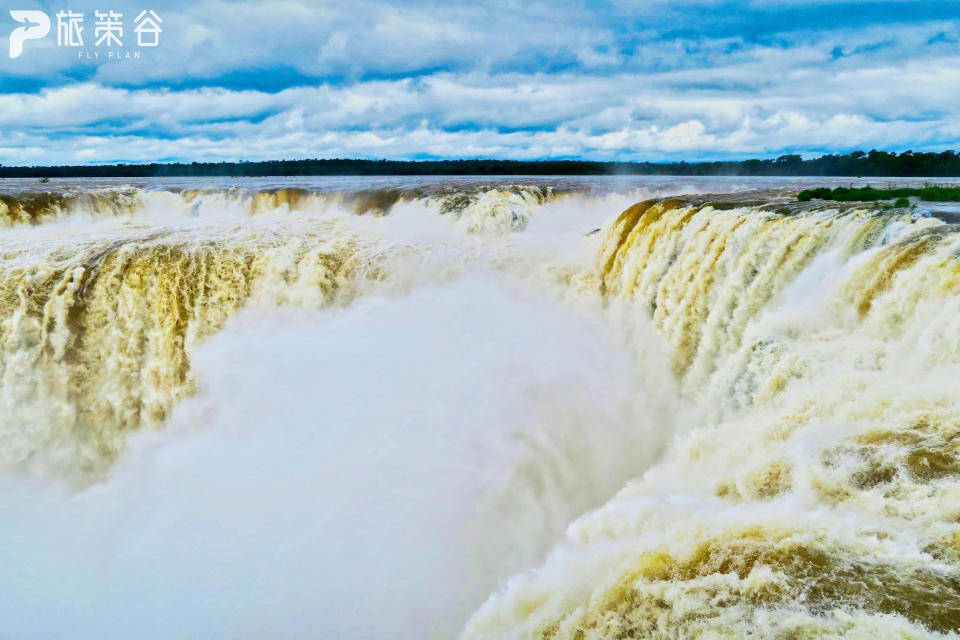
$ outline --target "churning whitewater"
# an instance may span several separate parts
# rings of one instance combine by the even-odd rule
[[[29,638],[678,638],[956,638],[960,624],[960,234],[950,215],[931,209],[796,201],[796,180],[612,178],[348,179],[294,181],[64,182],[43,187],[11,180],[0,202],[0,610],[4,637]]]

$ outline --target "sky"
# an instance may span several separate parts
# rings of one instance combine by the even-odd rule
[[[166,161],[221,161],[341,157],[409,159],[458,158],[573,158],[628,161],[702,160],[871,150],[941,150],[960,146],[960,2],[850,0],[834,2],[700,0],[584,1],[407,2],[282,0],[275,2],[203,0],[11,0],[0,13],[0,165],[20,165]],[[48,36],[24,41],[20,57],[8,57],[10,33],[19,26],[8,10],[41,10],[51,17]],[[123,13],[123,47],[95,45],[95,10]],[[58,46],[57,11],[83,13],[83,46]],[[142,10],[153,10],[162,23],[156,47],[138,46],[133,26]]]

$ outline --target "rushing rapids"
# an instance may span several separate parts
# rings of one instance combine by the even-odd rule
[[[650,201],[628,208],[611,227],[599,256],[607,302],[631,315],[652,318],[668,345],[674,371],[693,408],[691,424],[660,463],[620,491],[607,505],[572,524],[566,541],[538,571],[514,579],[472,619],[466,637],[608,638],[613,637],[925,637],[960,630],[960,399],[953,384],[960,362],[957,320],[960,315],[960,234],[935,220],[863,211],[773,214],[752,208],[721,211],[674,201]]]
[[[116,540],[125,553],[95,569],[105,584],[125,585],[88,602],[73,622],[109,638],[143,632],[143,619],[155,620],[154,634],[316,637],[450,637],[460,627],[465,638],[938,637],[960,633],[960,335],[960,232],[929,212],[850,204],[790,202],[795,186],[763,183],[733,194],[735,185],[427,182],[409,184],[161,189],[108,185],[51,193],[23,192],[0,197],[0,397],[0,491],[27,532],[79,528],[81,544],[12,548],[26,536],[0,528],[0,557],[25,574],[50,553],[65,554],[38,573],[38,583],[74,579],[62,568],[115,554],[102,540]],[[240,589],[214,607],[167,627],[117,595],[128,588],[167,603],[190,571],[223,571],[239,558],[274,568],[276,603],[257,609]],[[206,519],[249,531],[254,542],[195,550],[179,541],[220,531]],[[7,577],[0,584],[7,601],[44,618],[36,583]],[[16,498],[65,477],[74,499],[65,507],[58,494]],[[300,504],[277,508],[303,491],[327,514],[320,529]],[[235,470],[205,458],[224,445],[247,464]],[[139,576],[136,559],[171,567],[172,577]],[[355,579],[321,574],[354,554],[371,563],[340,567]],[[232,505],[234,490],[262,505],[263,513]],[[223,618],[242,609],[250,616],[236,628]],[[152,452],[149,433],[166,434],[161,453]],[[304,627],[282,629],[283,616],[299,616]],[[145,516],[136,527],[120,515],[128,509]],[[271,319],[282,308],[312,315]],[[369,588],[379,595],[369,611],[363,601]],[[50,522],[49,512],[59,509],[72,519]],[[157,530],[152,521],[185,523]],[[367,401],[349,400],[359,385]]]
[[[25,468],[44,475],[52,466],[81,477],[102,471],[122,449],[126,434],[142,426],[160,426],[174,403],[194,389],[188,355],[193,345],[214,333],[228,316],[247,303],[290,304],[315,307],[351,299],[351,272],[376,272],[375,261],[352,234],[326,220],[277,220],[277,212],[322,211],[333,206],[357,214],[383,214],[400,201],[424,198],[440,213],[455,216],[467,232],[522,229],[532,208],[544,202],[548,194],[537,188],[426,193],[417,189],[321,194],[299,189],[200,191],[148,191],[126,188],[64,194],[45,192],[0,197],[0,219],[11,226],[61,224],[35,233],[7,234],[0,264],[0,375],[3,381],[0,417],[0,468]],[[76,234],[76,221],[122,221],[106,234]],[[153,224],[158,216],[182,222],[175,226]]]

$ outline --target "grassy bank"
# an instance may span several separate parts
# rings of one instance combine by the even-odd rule
[[[908,203],[901,201],[911,197],[917,197],[921,200],[933,202],[949,202],[960,201],[960,187],[927,186],[920,188],[877,189],[868,185],[860,188],[852,188],[840,187],[832,189],[823,187],[801,191],[797,196],[799,201],[809,201],[813,199],[820,199],[846,202],[857,201],[873,201],[896,200],[898,207]]]

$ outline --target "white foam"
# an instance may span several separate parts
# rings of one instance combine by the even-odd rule
[[[605,500],[658,453],[666,436],[664,398],[653,403],[635,390],[641,385],[628,354],[599,321],[532,292],[505,286],[488,277],[470,276],[451,285],[421,288],[405,298],[372,297],[338,313],[246,311],[196,352],[195,363],[204,391],[180,407],[166,432],[141,434],[105,482],[72,497],[58,488],[10,477],[0,480],[5,517],[0,525],[0,617],[10,638],[76,638],[451,638],[500,580],[539,561],[575,516]]]

